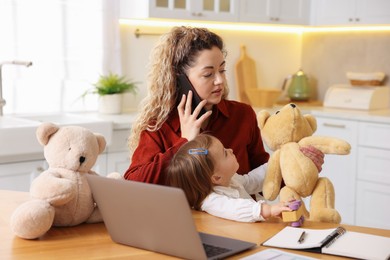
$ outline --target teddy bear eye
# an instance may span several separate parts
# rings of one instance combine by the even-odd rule
[[[71,149],[71,147],[69,147],[68,150],[69,152]]]
[[[277,114],[281,111],[276,111],[275,114]]]

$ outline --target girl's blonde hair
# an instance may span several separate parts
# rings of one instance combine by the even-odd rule
[[[168,33],[162,36],[151,54],[150,59],[148,79],[148,94],[141,103],[140,113],[136,121],[132,126],[131,133],[129,139],[129,146],[130,150],[134,150],[137,146],[139,142],[140,134],[143,130],[153,131],[157,131],[166,120],[173,109],[178,106],[177,97],[178,94],[176,84],[177,75],[181,73],[185,73],[194,63],[200,51],[214,47],[218,48],[226,55],[222,38],[216,34],[204,28],[194,28],[182,26],[180,27],[175,27]],[[228,96],[228,88],[225,82],[223,99]]]
[[[191,207],[192,207],[196,210],[200,210],[203,201],[213,190],[214,185],[213,185],[211,177],[214,172],[214,161],[211,155],[208,151],[215,138],[209,135],[201,134],[194,139],[184,144],[177,152],[172,159],[167,169],[167,185],[180,188],[185,192],[188,201]],[[189,150],[194,149],[198,150],[203,148],[208,153],[206,154],[203,152],[190,154]]]

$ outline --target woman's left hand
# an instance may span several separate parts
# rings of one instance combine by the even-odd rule
[[[303,154],[307,157],[311,159],[316,166],[318,170],[318,172],[321,172],[322,170],[322,166],[324,162],[324,155],[321,151],[316,148],[312,146],[308,146],[306,147],[301,147],[300,149]]]

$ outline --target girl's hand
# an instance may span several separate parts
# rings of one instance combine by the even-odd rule
[[[318,172],[321,172],[323,163],[324,163],[324,154],[319,150],[312,146],[307,146],[309,147],[301,147],[300,149],[303,154],[307,157],[311,159],[316,166],[318,170]]]
[[[266,219],[270,217],[280,217],[282,212],[285,211],[292,211],[286,204],[285,202],[280,202],[277,204],[271,205],[264,203],[263,202],[262,207],[261,214],[264,219]]]
[[[200,132],[201,127],[204,121],[211,115],[212,111],[208,111],[197,119],[198,116],[201,110],[206,104],[208,100],[202,100],[195,109],[192,114],[192,99],[193,95],[192,91],[188,91],[188,99],[184,94],[177,108],[180,120],[181,136],[189,141],[195,138]]]

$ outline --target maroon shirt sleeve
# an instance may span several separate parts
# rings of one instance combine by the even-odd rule
[[[167,124],[164,124],[161,129],[155,132],[146,131],[146,130],[141,133],[139,144],[132,157],[132,163],[124,175],[125,179],[149,183],[161,184],[165,184],[165,176],[164,171],[168,165],[171,159],[181,145],[188,141],[184,138],[183,138],[172,130]]]

